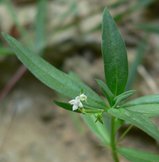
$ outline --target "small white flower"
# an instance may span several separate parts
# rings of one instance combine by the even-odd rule
[[[78,108],[82,108],[83,106],[82,102],[80,101],[80,97],[78,96],[74,99],[69,101],[70,104],[73,105],[72,108],[73,111],[77,110]]]
[[[78,108],[82,108],[83,106],[82,102],[80,101],[86,101],[87,100],[87,96],[83,94],[81,94],[81,95],[76,97],[76,98],[69,101],[70,104],[73,105],[72,108],[73,111],[77,110]]]
[[[84,93],[79,96],[80,97],[80,101],[87,101],[87,97]]]

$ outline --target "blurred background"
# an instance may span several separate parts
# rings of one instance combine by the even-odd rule
[[[129,62],[129,77],[127,89],[137,89],[136,96],[159,93],[159,0],[74,0],[0,0],[0,32],[8,33],[23,43],[27,47],[34,51],[34,53],[43,57],[49,62],[58,68],[66,72],[72,71],[78,74],[82,80],[99,93],[101,94],[94,79],[100,79],[104,80],[103,64],[101,56],[101,23],[103,10],[107,5],[119,28],[126,43]],[[110,152],[104,149],[96,138],[90,131],[80,117],[71,113],[61,109],[53,104],[53,100],[61,98],[56,93],[45,86],[34,77],[16,58],[2,37],[0,35],[0,162],[63,162],[67,161],[72,162],[112,162]],[[139,148],[154,152],[159,153],[159,147],[157,143],[147,135],[134,127],[128,134],[122,144],[127,146]],[[154,119],[155,122],[159,124],[159,119]],[[121,132],[125,129],[121,127]],[[123,162],[127,160],[121,158]]]

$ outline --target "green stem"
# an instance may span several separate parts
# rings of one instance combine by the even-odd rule
[[[114,162],[119,162],[119,161],[116,149],[116,136],[115,123],[115,117],[112,117],[111,122],[111,144],[112,156],[114,160]]]

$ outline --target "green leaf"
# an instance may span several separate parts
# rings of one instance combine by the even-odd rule
[[[118,30],[114,21],[109,13],[107,9],[105,9],[104,12],[103,16],[102,33],[102,51],[104,62],[105,76],[107,84],[110,89],[115,96],[116,96],[124,92],[127,81],[128,75],[128,69],[127,54],[125,44]]]
[[[100,87],[103,93],[107,98],[110,104],[111,104],[114,97],[114,96],[110,90],[104,82],[100,80],[96,80],[97,83]]]
[[[145,23],[136,25],[137,28],[145,31],[146,32],[159,34],[159,24],[155,23],[157,24],[147,23],[143,24]]]
[[[127,91],[119,95],[114,98],[115,102],[115,105],[117,105],[124,101],[135,93],[135,90],[131,90]]]
[[[128,102],[122,106],[125,110],[126,109],[130,111],[141,113],[147,116],[148,117],[152,117],[159,116],[159,95],[150,95],[146,96],[140,97],[134,100],[132,100]]]
[[[3,34],[3,36],[13,50],[16,54],[20,61],[36,76],[39,80],[52,89],[65,96],[73,98],[79,95],[82,89],[83,89],[88,98],[88,104],[93,107],[97,107],[99,109],[103,109],[105,108],[105,104],[103,101],[94,91],[84,84],[73,79],[68,75],[51,65],[43,59],[40,57],[34,54],[28,49],[23,47],[23,45],[10,36],[6,34]]]
[[[56,101],[53,102],[58,106],[67,110],[72,111],[72,105],[71,105],[68,103]],[[77,110],[75,111],[74,112],[82,113],[80,112],[82,111]]]
[[[159,104],[159,94],[155,94],[153,95],[149,95],[140,97],[136,99],[130,101],[124,104],[124,108],[126,106],[127,107],[137,105],[152,104]]]
[[[128,122],[133,125],[139,128],[155,139],[158,141],[159,141],[159,131],[155,124],[152,123],[147,117],[140,113],[132,112],[121,108],[119,109],[113,109],[113,108],[109,110],[108,113],[118,118],[126,121],[127,122]]]
[[[84,120],[87,124],[90,129],[92,130],[102,143],[104,145],[110,145],[110,136],[107,130],[105,125],[100,123],[101,122],[96,122],[95,124],[96,119],[95,115],[82,115],[82,116]]]
[[[47,9],[46,11],[47,7],[46,9],[47,5],[47,0],[38,0],[37,11],[36,20],[35,29],[36,27],[35,34],[35,50],[38,54],[40,50],[41,53],[41,49],[43,49],[45,41],[45,24]]]
[[[118,152],[132,162],[159,162],[159,155],[151,153],[138,150],[130,148],[118,148]]]
[[[124,109],[129,110],[131,112],[141,113],[142,114],[146,116],[147,117],[155,117],[159,116],[159,104],[145,104],[141,105],[136,105],[128,107],[124,107]]]

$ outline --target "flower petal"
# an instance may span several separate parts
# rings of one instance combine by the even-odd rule
[[[75,99],[71,100],[68,102],[72,105],[74,105],[76,101]]]
[[[87,96],[84,94],[82,94],[79,96],[81,101],[86,101],[87,100]]]
[[[74,111],[78,109],[78,105],[74,104],[72,108],[73,112]]]
[[[78,105],[81,109],[83,106],[82,101],[81,103],[80,101]]]

